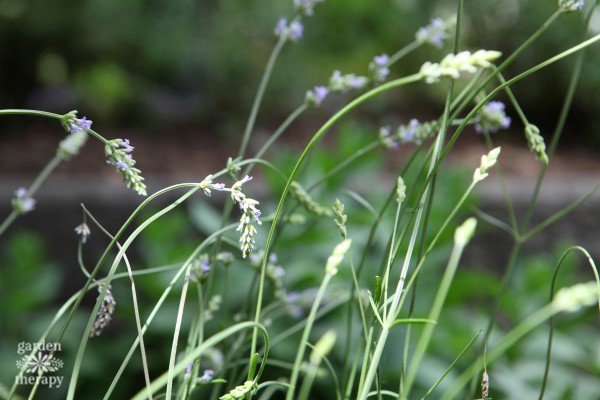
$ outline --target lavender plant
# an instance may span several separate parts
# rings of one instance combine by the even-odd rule
[[[330,379],[329,396],[342,399],[390,396],[403,399],[414,398],[417,385],[421,396],[449,399],[464,393],[475,399],[474,387],[480,386],[483,400],[494,393],[494,363],[528,333],[560,313],[575,312],[600,302],[600,279],[591,257],[583,248],[595,275],[595,280],[555,291],[553,280],[550,302],[507,331],[492,336],[502,299],[508,288],[523,244],[590,197],[600,186],[532,228],[530,222],[544,176],[563,130],[583,60],[583,50],[600,40],[598,34],[507,80],[500,74],[563,14],[582,11],[583,1],[559,1],[557,11],[515,51],[506,56],[495,50],[461,50],[463,0],[458,0],[456,18],[445,20],[437,18],[417,32],[414,40],[394,53],[385,48],[375,57],[365,57],[365,74],[333,72],[327,81],[308,90],[298,105],[251,158],[246,158],[265,90],[284,45],[302,40],[305,20],[314,14],[319,0],[293,0],[294,16],[280,18],[273,29],[277,40],[262,77],[243,134],[237,158],[230,158],[222,170],[210,173],[201,181],[170,186],[148,196],[114,234],[107,232],[84,207],[84,222],[74,229],[79,237],[78,261],[87,283],[58,310],[41,339],[61,343],[67,333],[79,329],[72,323],[88,291],[94,288],[100,293],[88,317],[70,373],[66,398],[75,399],[90,337],[95,341],[120,332],[109,332],[109,321],[119,313],[111,288],[129,277],[136,322],[136,337],[102,397],[111,399],[135,353],[139,350],[146,382],[135,382],[136,399],[171,398],[268,399],[283,390],[286,400],[317,398],[317,383]],[[506,229],[515,241],[485,331],[480,350],[473,348],[479,329],[472,331],[475,336],[435,382],[420,375],[443,314],[462,254],[475,234],[477,221],[473,216],[457,226],[457,218],[476,186],[496,172],[509,207],[509,223],[479,211],[480,219]],[[410,84],[439,84],[447,87],[444,108],[437,120],[422,122],[408,114],[396,130],[384,125],[370,143],[349,155],[311,185],[301,183],[303,170],[314,147],[339,121],[368,100]],[[222,213],[222,226],[203,239],[181,264],[133,270],[125,254],[148,226],[191,198],[218,196],[220,192],[229,192]],[[104,144],[104,157],[121,175],[127,187],[146,197],[148,191],[127,139],[107,139],[91,129],[92,122],[74,111],[61,115],[38,110],[0,110],[0,115],[29,115],[58,119],[68,135],[58,144],[57,154],[29,187],[16,189],[11,212],[0,226],[0,236],[23,214],[35,211],[35,193],[59,163],[75,157],[90,135]],[[367,153],[379,148],[390,150],[410,145],[413,153],[392,185],[378,181],[378,189],[388,185],[388,198],[378,210],[359,195],[353,196],[375,215],[366,239],[353,226],[353,211],[337,192],[334,203],[314,190]],[[578,57],[559,121],[547,149],[540,129],[530,123],[509,87],[531,74],[576,53]],[[542,165],[526,215],[519,223],[502,176],[500,151],[491,134],[514,125],[506,105],[495,98],[505,91],[523,124],[528,147]],[[431,234],[431,211],[439,189],[441,165],[468,125],[472,125],[489,148],[457,202],[445,206],[443,223]],[[333,114],[308,141],[288,175],[262,156],[308,109],[322,106],[331,95],[356,96]],[[290,226],[307,221],[306,232],[326,236],[329,254],[301,254],[307,264],[324,266],[317,290],[302,290],[287,278],[292,271],[281,266],[273,252],[287,236]],[[178,295],[177,313],[171,316],[173,330],[168,363],[159,366],[149,363],[144,338],[168,297]],[[141,275],[168,271],[175,273],[143,322],[134,281]],[[263,214],[259,208],[271,209],[269,200],[256,200],[249,192],[256,190],[249,173],[257,164],[283,181],[275,211]],[[454,50],[442,58],[429,55],[414,74],[395,79],[393,65],[417,48],[428,44],[440,49],[453,38]],[[430,296],[416,295],[418,276],[435,277],[433,253],[444,247],[443,237],[454,230],[450,254],[437,289]],[[86,222],[89,216],[111,241],[90,270],[83,261],[84,243],[97,239]],[[148,217],[126,235],[133,222],[154,199],[179,188],[187,191],[177,199]],[[386,355],[398,341],[392,339],[401,326],[405,331],[400,367],[393,372],[394,382],[381,374],[392,363]],[[246,294],[241,287],[229,287],[229,271],[234,274],[245,265],[254,274]],[[227,299],[230,290],[249,299],[234,311]],[[328,314],[345,305],[345,324],[335,324]],[[551,360],[551,337],[540,397],[544,397]],[[240,208],[239,222],[229,221],[234,204]],[[585,10],[584,25],[588,24],[597,1]],[[294,349],[292,356],[279,350],[281,342]],[[17,379],[5,397],[16,398]],[[33,399],[39,387],[39,378],[28,394]],[[468,80],[460,92],[456,91],[456,80]],[[109,269],[100,277],[101,267],[112,258]],[[298,303],[308,301],[306,316]],[[116,272],[123,260],[128,272]],[[415,303],[425,304],[415,312]]]

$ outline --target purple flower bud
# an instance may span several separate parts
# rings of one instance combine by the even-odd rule
[[[289,29],[289,35],[291,40],[293,41],[297,41],[302,38],[303,32],[303,25],[298,21],[294,21],[290,24]]]
[[[287,294],[286,299],[287,302],[295,302],[299,300],[300,300],[301,296],[299,292],[291,292]]]
[[[302,308],[298,307],[293,307],[290,311],[291,316],[297,319],[303,316],[303,312]]]
[[[413,142],[415,139],[417,132],[417,130],[420,124],[418,120],[413,118],[409,122],[409,124],[404,126],[404,129],[402,133],[402,137],[403,141],[408,142]]]
[[[286,34],[287,32],[287,19],[283,17],[278,20],[278,21],[275,27],[274,32],[276,36],[281,36]]]
[[[186,367],[186,373],[187,375],[191,374],[192,369],[194,364],[194,362],[189,363]]]
[[[214,371],[210,369],[208,369],[204,371],[202,376],[198,379],[202,382],[205,383],[209,382],[213,379],[214,373]]]
[[[209,264],[208,260],[205,260],[200,263],[200,268],[202,272],[206,273],[210,272],[211,268],[210,264]]]
[[[122,160],[120,160],[116,162],[115,165],[116,168],[121,170],[122,171],[126,171],[130,167],[127,163]]]
[[[325,86],[318,86],[314,88],[315,100],[316,104],[319,105],[323,102],[327,95],[328,95],[329,91]]]
[[[121,145],[126,152],[130,152],[134,150],[134,147],[130,145],[130,141],[128,139],[124,139]]]
[[[374,64],[379,67],[381,67],[386,66],[389,61],[389,57],[387,54],[384,54],[374,57]]]
[[[82,129],[86,130],[90,130],[92,125],[93,121],[89,120],[87,120],[85,116],[84,117],[80,119],[76,119]]]

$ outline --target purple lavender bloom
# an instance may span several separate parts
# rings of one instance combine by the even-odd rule
[[[432,33],[429,40],[434,46],[438,48],[442,48],[443,46],[443,37],[441,33],[439,32],[436,32]]]
[[[210,382],[213,378],[214,374],[214,371],[210,369],[208,369],[204,371],[202,376],[199,379],[201,382],[206,383]]]
[[[72,133],[76,133],[80,132],[84,130],[89,130],[91,129],[92,121],[88,120],[84,117],[80,119],[75,118],[68,121],[69,127],[69,132]]]
[[[278,21],[274,29],[274,31],[275,35],[279,37],[283,35],[287,34],[287,19],[283,17],[278,20]]]
[[[80,119],[75,119],[84,130],[90,130],[92,125],[93,121],[89,120],[87,120],[85,116],[84,117]]]
[[[82,131],[82,128],[76,124],[72,121],[69,121],[69,133],[74,134]]]
[[[327,96],[329,92],[328,88],[324,86],[317,86],[311,90],[307,91],[305,101],[307,105],[316,107],[320,106]]]
[[[285,276],[285,270],[281,267],[276,267],[274,270],[275,275],[279,277],[281,277]]]
[[[259,218],[261,214],[260,210],[256,210],[254,213],[255,218]]]
[[[204,273],[209,273],[211,269],[211,267],[208,261],[209,260],[202,260],[200,263],[200,270]]]
[[[222,191],[225,189],[225,184],[223,183],[215,183],[217,184],[213,184],[212,188],[215,190]]]
[[[380,128],[379,133],[379,138],[381,142],[386,148],[391,149],[397,149],[399,145],[397,141],[392,137],[390,136],[390,132],[391,130],[389,126],[385,126]]]
[[[297,10],[301,13],[307,16],[309,16],[313,15],[314,11],[314,6],[315,8],[316,3],[322,2],[325,0],[294,0],[294,4]]]
[[[128,139],[124,139],[120,146],[122,146],[124,151],[126,152],[130,152],[134,150],[134,147],[130,145],[130,141]]]
[[[130,167],[127,163],[122,160],[120,160],[116,162],[115,165],[116,168],[122,171],[126,171]]]
[[[374,58],[374,62],[375,66],[382,67],[387,65],[389,61],[389,56],[386,54],[382,54],[378,56],[375,56]]]
[[[492,112],[504,111],[505,109],[505,104],[499,101],[491,101],[484,105],[484,107],[485,109]]]
[[[23,212],[28,212],[32,211],[35,207],[36,203],[36,200],[32,198],[27,198],[22,201],[22,206]]]
[[[15,197],[12,201],[13,206],[15,211],[20,214],[24,214],[29,212],[34,209],[36,204],[36,200],[30,197],[27,197],[27,190],[22,187],[15,190]]]
[[[299,300],[300,300],[301,296],[299,292],[289,292],[286,297],[286,301],[292,303],[290,302],[295,302]]]
[[[422,27],[417,31],[416,36],[417,40],[421,42],[427,42],[439,48],[443,47],[443,40],[448,37],[447,27],[445,25],[444,21],[440,18],[434,18],[428,26]]]
[[[482,107],[478,113],[479,117],[479,121],[475,126],[476,132],[480,133],[485,129],[489,130],[490,133],[494,133],[500,129],[508,129],[511,124],[511,118],[505,114],[505,104],[499,101],[490,101]]]
[[[360,76],[353,76],[350,80],[349,84],[351,88],[355,89],[359,89],[366,85],[368,81],[367,78]]]
[[[295,318],[298,319],[302,317],[303,313],[303,312],[302,308],[298,307],[293,307],[290,311],[290,315]]]
[[[25,197],[27,190],[23,187],[19,187],[14,193],[17,198],[21,198]]]
[[[444,23],[442,19],[438,17],[436,18],[434,18],[431,23],[431,27],[440,29],[439,28],[443,27]]]
[[[401,127],[401,136],[404,142],[411,142],[415,141],[416,136],[418,128],[420,124],[418,120],[414,118],[409,121],[409,124]]]
[[[576,11],[582,9],[584,5],[584,0],[559,0],[559,5],[560,9],[564,12],[572,11]]]
[[[379,68],[376,72],[376,78],[377,80],[382,81],[386,79],[390,72],[389,68],[385,67],[381,68]]]
[[[186,367],[186,375],[190,375],[191,374],[194,363],[193,361],[189,363]]]
[[[323,102],[327,95],[328,95],[329,91],[325,86],[316,86],[314,89],[315,101],[317,105],[319,105]]]
[[[303,32],[303,24],[296,20],[290,24],[289,29],[289,36],[292,41],[297,41],[302,38]]]

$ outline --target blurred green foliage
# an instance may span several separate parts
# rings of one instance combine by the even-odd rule
[[[275,42],[272,30],[278,17],[292,14],[292,1],[181,0],[168,2],[133,0],[124,2],[113,0],[62,0],[47,2],[28,0],[1,0],[0,5],[0,34],[4,41],[0,49],[0,103],[7,108],[40,108],[61,113],[76,108],[105,127],[116,126],[157,133],[196,130],[238,138],[267,58]],[[262,110],[269,110],[259,117],[259,126],[279,120],[302,101],[306,90],[327,80],[333,71],[366,73],[369,61],[377,54],[392,53],[412,40],[416,31],[434,17],[451,17],[454,12],[454,3],[405,1],[328,0],[318,6],[315,15],[305,21],[305,37],[298,43],[286,47],[275,70]],[[497,49],[507,54],[517,48],[556,8],[556,1],[509,0],[500,2],[466,2],[462,47]],[[545,131],[551,130],[555,121],[547,116],[556,115],[569,77],[568,73],[573,61],[569,59],[528,78],[513,88],[528,117]],[[597,143],[598,117],[600,76],[596,67],[600,61],[598,52],[589,52],[566,137],[578,142]],[[575,44],[579,39],[581,12],[563,16],[509,68],[507,75],[511,76],[561,51],[554,43]],[[439,88],[416,85],[375,104],[406,119],[416,116],[439,113],[442,93]],[[424,61],[440,59],[449,49],[422,48],[393,68],[392,77],[413,73]],[[591,31],[599,30],[596,18]]]

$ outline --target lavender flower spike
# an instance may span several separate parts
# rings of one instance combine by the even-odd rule
[[[133,148],[127,139],[114,139],[107,142],[105,146],[105,154],[107,158],[107,163],[113,165],[122,174],[123,179],[126,183],[128,188],[131,188],[141,195],[146,196],[146,186],[143,182],[144,180],[139,169],[134,167],[136,163],[132,156],[131,152]]]
[[[214,371],[210,369],[208,369],[204,371],[202,376],[199,378],[200,382],[204,383],[208,383],[209,382],[213,379],[214,373]]]
[[[329,92],[328,88],[324,86],[317,86],[312,90],[308,91],[306,94],[305,101],[307,105],[316,107],[320,106],[327,96]]]
[[[211,195],[211,190],[223,191],[225,189],[225,185],[222,183],[213,183],[212,176],[213,175],[209,175],[200,183],[200,187],[206,196],[210,197]]]
[[[365,86],[370,80],[366,77],[362,76],[358,76],[354,74],[350,74],[342,75],[340,71],[336,70],[333,74],[329,81],[328,88],[331,92],[346,92],[351,89],[359,89]]]
[[[297,41],[302,38],[303,34],[303,24],[296,20],[290,24],[289,29],[289,36],[292,41]]]
[[[294,20],[288,24],[287,19],[283,17],[278,20],[278,21],[274,29],[274,32],[277,37],[286,41],[291,41],[295,42],[301,39],[303,34],[303,27],[302,23],[298,20]]]
[[[256,207],[259,203],[259,202],[246,196],[241,190],[243,184],[251,180],[253,178],[247,175],[243,179],[233,184],[230,190],[232,200],[239,205],[240,209],[243,213],[236,231],[242,232],[239,240],[243,258],[247,257],[254,248],[254,237],[257,232],[252,223],[256,222],[259,226],[262,222],[258,219],[261,214],[259,209]]]
[[[27,190],[22,187],[17,189],[14,193],[15,197],[12,200],[13,210],[18,214],[25,214],[31,211],[35,208],[36,200],[32,198],[27,195]]]
[[[391,129],[389,126],[385,126],[380,128],[378,136],[379,136],[380,143],[387,149],[397,149],[399,144],[398,143],[394,138],[390,135]]]
[[[91,232],[87,224],[83,223],[79,225],[74,229],[77,235],[81,236],[81,243],[84,244],[86,243],[89,236],[90,236]]]
[[[387,65],[389,61],[389,56],[386,54],[381,54],[383,55],[375,56],[374,59],[374,64],[379,67],[383,67]]]
[[[71,133],[75,133],[83,131],[87,131],[91,129],[91,124],[92,126],[93,121],[85,119],[87,118],[85,117],[84,117],[80,119],[74,118],[69,119],[68,124],[69,122],[69,132]]]
[[[294,5],[297,11],[301,14],[307,16],[312,16],[314,12],[314,8],[316,4],[325,1],[323,0],[294,0]]]
[[[370,70],[374,80],[379,81],[384,81],[389,74],[390,71],[387,65],[389,62],[389,57],[386,53],[378,56],[374,57],[373,61],[369,64],[369,70]]]
[[[443,48],[443,41],[451,36],[451,32],[455,25],[455,19],[451,19],[444,21],[440,18],[434,18],[428,26],[420,28],[415,35],[416,41],[420,43],[428,43],[438,48]]]
[[[287,20],[285,17],[281,17],[278,21],[274,29],[274,31],[275,35],[279,37],[283,35],[286,35],[287,31]]]
[[[564,12],[577,11],[582,9],[584,5],[584,0],[559,0],[559,7],[562,12]]]
[[[506,115],[504,102],[496,101],[490,101],[481,108],[478,113],[479,117],[479,121],[475,126],[476,131],[480,133],[486,130],[493,133],[500,129],[509,129],[511,122],[511,118]]]

